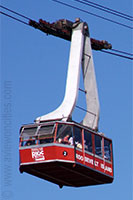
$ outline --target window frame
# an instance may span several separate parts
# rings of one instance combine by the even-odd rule
[[[83,128],[75,125],[74,124],[73,129],[74,141],[74,145],[76,149],[77,150],[84,151],[83,148],[84,148],[83,139]],[[82,130],[80,132],[80,136],[81,142],[80,142],[76,144],[76,139],[75,128]],[[78,146],[77,147],[77,145],[78,145]],[[81,145],[81,146],[80,147],[80,145]]]
[[[96,157],[103,158],[103,137],[101,135],[95,134],[94,139],[94,154]],[[100,144],[101,151],[100,149],[101,155],[98,155],[96,152],[96,142],[95,138],[97,137],[101,138],[101,146]]]
[[[94,134],[88,130],[83,129],[84,131],[83,130],[84,133],[84,142],[85,140],[86,140],[85,135],[89,134],[91,136],[91,146],[92,150],[90,151],[89,152],[89,148],[88,146],[88,151],[85,147],[87,145],[89,146],[89,142],[88,144],[85,144],[85,141],[84,143],[84,149],[85,153],[88,153],[93,155],[94,154],[93,149],[93,136]],[[88,142],[90,140],[89,136],[88,139],[89,139]]]

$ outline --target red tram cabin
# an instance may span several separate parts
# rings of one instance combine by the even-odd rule
[[[99,133],[93,131],[83,126],[73,122],[51,122],[47,123],[36,124],[26,125],[21,127],[20,132],[20,143],[19,147],[20,157],[20,172],[26,172],[30,174],[41,178],[57,184],[61,187],[66,186],[78,187],[83,186],[95,185],[109,183],[113,182],[113,165],[112,144],[112,140],[106,137]]]

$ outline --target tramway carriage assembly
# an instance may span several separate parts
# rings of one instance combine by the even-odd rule
[[[46,115],[37,118],[34,124],[23,125],[20,130],[20,143],[19,147],[20,157],[20,172],[26,172],[30,174],[57,184],[61,187],[66,186],[71,186],[76,187],[112,183],[113,179],[113,163],[112,140],[106,137],[102,134],[98,132],[99,108],[99,103],[94,68],[92,53],[92,48],[108,48],[109,44],[104,40],[101,47],[99,42],[94,44],[89,35],[88,25],[84,22],[77,20],[73,23],[66,20],[59,20],[58,22],[51,24],[40,19],[39,23],[32,21],[29,22],[31,25],[45,32],[71,41],[70,53],[66,86],[66,90],[63,102],[56,110]],[[87,108],[87,112],[81,123],[72,122],[72,113],[75,107],[79,86],[80,68],[82,65],[82,68]]]

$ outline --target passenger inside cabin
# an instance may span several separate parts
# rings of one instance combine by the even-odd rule
[[[65,138],[59,138],[58,141],[59,143],[66,144],[73,145],[73,137],[71,135],[67,134],[67,135],[63,137]]]
[[[78,127],[74,127],[75,139],[75,146],[80,149],[82,149],[82,129]]]
[[[30,136],[29,140],[26,141],[25,146],[35,145],[36,144],[35,139],[33,140],[32,136],[31,138]]]
[[[42,144],[53,143],[53,138],[44,138],[39,140],[39,144]]]
[[[63,138],[62,143],[67,144],[69,144],[69,135],[68,134]]]
[[[73,145],[73,135],[72,137],[73,133],[73,129],[72,126],[68,125],[60,125],[58,126],[57,135],[57,142],[63,144],[69,145]]]
[[[84,142],[85,151],[91,152],[92,154],[92,135],[89,131],[85,130],[84,133],[84,138],[85,144]]]
[[[73,140],[72,135],[71,137],[68,133],[61,141],[61,143],[66,144],[74,145],[73,144]]]
[[[111,145],[110,140],[109,142],[106,138],[104,141],[104,158],[107,160],[111,161]]]
[[[84,140],[84,146],[85,150],[89,151],[88,150],[88,146],[85,139]]]
[[[71,136],[70,135],[69,140],[70,145],[73,145],[73,137]]]
[[[107,160],[111,160],[111,157],[110,152],[108,147],[106,147],[105,150],[104,154],[104,158]]]
[[[80,149],[82,149],[82,144],[78,142],[74,142],[76,143],[76,147]]]

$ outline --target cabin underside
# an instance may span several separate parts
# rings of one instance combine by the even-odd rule
[[[27,165],[21,164],[20,167],[20,173],[25,172],[38,177],[46,180],[56,184],[61,188],[64,186],[79,187],[84,186],[97,185],[101,184],[112,183],[113,179],[113,178],[102,173],[96,171],[90,168],[84,166],[78,163],[69,163],[57,161],[53,161],[51,162],[44,163],[26,164]]]

